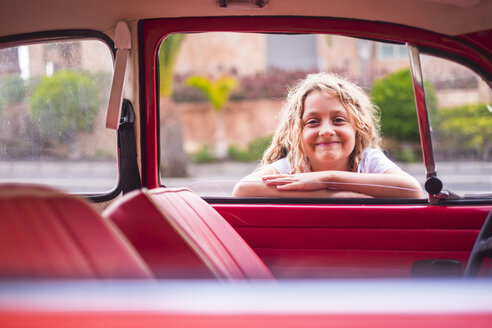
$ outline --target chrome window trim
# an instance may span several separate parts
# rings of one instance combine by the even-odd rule
[[[412,79],[420,134],[423,159],[426,170],[426,178],[425,189],[428,193],[431,204],[437,203],[441,199],[446,198],[444,194],[441,193],[442,187],[442,182],[437,178],[437,174],[432,145],[431,130],[425,96],[425,92],[424,83],[420,60],[420,52],[417,46],[407,44],[409,56]]]

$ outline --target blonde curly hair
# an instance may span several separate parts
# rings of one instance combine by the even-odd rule
[[[310,93],[317,90],[338,98],[350,116],[356,132],[354,149],[349,157],[349,165],[348,170],[355,172],[361,160],[362,152],[367,148],[380,148],[381,143],[378,108],[372,104],[368,96],[360,87],[345,79],[330,73],[318,73],[309,75],[290,90],[283,108],[283,118],[273,137],[272,142],[265,152],[261,162],[263,167],[286,156],[290,165],[292,174],[297,173],[308,172],[312,170],[308,159],[303,152],[301,144],[301,138],[303,127],[302,117],[304,113],[304,106],[305,100]]]

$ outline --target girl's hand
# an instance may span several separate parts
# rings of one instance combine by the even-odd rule
[[[335,190],[335,188],[330,188],[329,177],[326,172],[311,172],[307,173],[303,173],[291,175],[287,174],[278,174],[262,176],[262,180],[269,186],[276,186],[277,190],[282,191],[319,191],[324,190],[324,194],[320,195],[320,197],[342,198],[372,198],[372,196],[356,192],[344,190]]]
[[[282,174],[270,175],[262,176],[262,181],[266,183],[269,186],[276,186],[278,191],[312,191],[326,189],[334,189],[330,188],[329,179],[329,171],[321,171],[319,172],[313,172],[294,174]]]

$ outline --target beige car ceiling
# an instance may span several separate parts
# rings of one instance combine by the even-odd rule
[[[0,2],[0,36],[39,31],[67,29],[91,29],[105,32],[111,35],[117,21],[124,20],[131,23],[141,19],[165,17],[221,16],[242,15],[289,15],[339,17],[389,22],[412,26],[450,35],[457,35],[492,28],[492,0],[269,0],[267,6],[261,9],[221,9],[217,4],[217,0],[62,0],[5,0]]]

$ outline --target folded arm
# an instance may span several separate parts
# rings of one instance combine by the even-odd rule
[[[324,171],[304,173],[289,175],[266,175],[262,176],[263,181],[269,186],[274,186],[280,191],[303,191],[326,190],[344,190],[380,198],[426,198],[420,185],[416,179],[398,168],[392,168],[382,174],[360,173],[341,171]]]
[[[366,198],[370,196],[355,192],[343,190],[331,190],[323,188],[312,190],[304,190],[300,189],[296,190],[283,190],[274,184],[269,184],[261,177],[277,175],[280,176],[274,168],[268,166],[252,173],[239,181],[235,186],[233,192],[233,197],[271,197],[294,198]]]

